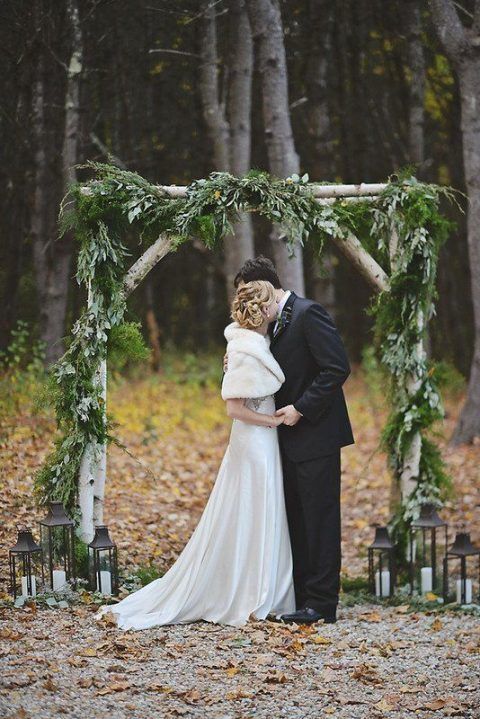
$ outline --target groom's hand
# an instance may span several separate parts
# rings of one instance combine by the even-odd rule
[[[294,405],[289,405],[279,409],[275,413],[276,416],[283,416],[283,424],[290,426],[294,426],[300,419],[303,415],[295,409]]]

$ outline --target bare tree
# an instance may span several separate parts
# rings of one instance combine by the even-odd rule
[[[45,107],[46,73],[43,48],[39,58],[33,101],[34,109],[33,131],[35,146],[35,187],[31,226],[32,230],[37,289],[40,307],[41,338],[46,344],[46,364],[56,361],[64,352],[62,338],[64,333],[71,263],[73,238],[68,234],[55,242],[51,236],[54,229],[47,220],[49,200],[51,194],[47,177],[47,162],[45,142]],[[65,193],[69,184],[75,180],[74,166],[77,161],[77,153],[79,129],[79,86],[82,69],[82,35],[77,0],[68,0],[66,10],[71,32],[71,52],[68,66],[65,96],[65,118],[62,157],[63,188]],[[41,22],[41,11],[38,7],[38,22]]]
[[[278,0],[246,0],[257,56],[257,62],[261,78],[262,88],[264,132],[268,155],[270,172],[277,177],[286,177],[299,172],[299,158],[295,148],[290,116],[287,71],[282,19]],[[275,225],[271,236],[275,262],[284,286],[304,295],[303,256],[302,247],[297,243],[294,257],[290,258],[284,238],[279,227]]]
[[[251,165],[251,121],[253,54],[253,43],[249,21],[244,1],[232,0],[230,4],[230,24],[231,52],[229,60],[228,96],[227,111],[230,128],[230,164],[231,172],[238,177],[247,173]],[[254,245],[252,221],[250,213],[244,213],[235,227],[235,238],[233,242],[228,243],[225,249],[226,257],[227,280],[230,288],[235,274],[244,261],[254,255]]]
[[[228,100],[221,96],[219,84],[219,56],[217,46],[216,8],[207,0],[205,4],[201,45],[200,87],[204,120],[207,126],[212,143],[215,168],[220,171],[229,171],[238,176],[245,174],[250,169],[251,139],[251,115],[252,41],[249,23],[243,1],[234,0],[229,4],[230,24],[231,50],[228,64],[225,71]],[[225,238],[224,243],[227,293],[231,297],[233,290],[233,280],[239,268],[254,252],[252,223],[250,215],[245,214],[235,223],[233,235]]]
[[[463,160],[467,190],[469,200],[467,226],[471,287],[474,316],[474,350],[466,401],[451,440],[453,445],[470,442],[480,434],[480,114],[478,109],[480,102],[480,0],[475,0],[472,22],[470,28],[462,24],[454,3],[450,0],[430,0],[433,21],[442,44],[456,72],[460,87],[463,146]]]
[[[334,23],[334,6],[327,0],[309,0],[309,48],[307,68],[308,122],[308,131],[312,139],[313,153],[310,162],[313,180],[323,181],[334,176],[333,134],[328,99],[328,75]],[[326,247],[322,256],[323,275],[320,274],[320,263],[316,255],[313,260],[313,297],[322,304],[332,316],[336,317],[335,260],[331,247]]]
[[[408,147],[410,160],[420,167],[424,161],[424,105],[425,83],[425,61],[422,37],[422,23],[421,8],[423,3],[419,0],[408,0],[404,8],[407,14],[408,42],[408,60],[410,75],[409,122],[409,140]]]

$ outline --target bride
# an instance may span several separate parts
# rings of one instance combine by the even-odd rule
[[[285,380],[284,375],[269,349],[268,325],[277,318],[277,303],[273,286],[267,281],[251,281],[239,287],[231,308],[232,323],[224,331],[227,342],[228,368],[222,383],[222,397],[226,402],[227,413],[233,420],[229,442],[210,496],[197,526],[177,560],[165,574],[114,605],[103,605],[94,617],[98,619],[110,611],[118,628],[139,630],[166,624],[186,623],[200,620],[237,626],[243,626],[249,618],[264,619],[270,614],[277,616],[295,610],[291,548],[284,499],[281,460],[276,428],[284,419],[275,415],[274,395]]]

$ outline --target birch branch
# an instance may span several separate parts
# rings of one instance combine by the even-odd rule
[[[389,280],[386,273],[376,261],[364,248],[356,236],[351,232],[344,238],[332,238],[334,243],[340,250],[352,263],[375,291],[379,292],[388,290],[389,284]]]
[[[162,258],[168,254],[172,247],[173,240],[169,236],[162,234],[145,252],[132,266],[125,276],[124,281],[123,289],[126,296],[130,295],[136,288],[148,273]]]

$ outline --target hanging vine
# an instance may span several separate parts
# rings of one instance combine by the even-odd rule
[[[392,231],[396,232],[398,239],[397,254],[390,268],[389,292],[380,292],[369,311],[375,316],[375,336],[381,348],[381,361],[391,374],[389,395],[391,410],[381,436],[381,445],[387,451],[389,468],[399,483],[407,454],[416,434],[420,433],[419,465],[418,480],[413,491],[398,507],[389,524],[394,536],[402,545],[398,554],[405,557],[407,528],[410,520],[418,518],[420,506],[427,501],[439,507],[452,492],[451,478],[446,471],[439,449],[427,432],[433,435],[432,424],[444,418],[444,409],[435,376],[435,364],[428,362],[420,341],[425,337],[427,322],[434,316],[437,293],[435,283],[440,248],[447,238],[452,225],[438,211],[439,187],[419,183],[412,178],[399,184],[389,184],[382,195],[379,207],[372,208],[373,220],[371,234],[377,238],[378,247],[384,254],[388,252]],[[407,388],[412,380],[416,382],[416,390],[409,392]],[[444,190],[448,197],[452,197],[451,190]]]
[[[121,239],[133,230],[147,246],[165,232],[173,238],[173,249],[195,236],[211,249],[229,233],[240,212],[256,211],[285,228],[285,241],[293,253],[296,242],[314,241],[319,255],[328,239],[346,237],[352,231],[383,268],[390,266],[389,243],[393,226],[399,238],[397,261],[391,271],[389,289],[376,295],[369,310],[375,317],[375,336],[384,366],[389,370],[391,412],[381,438],[394,476],[399,479],[404,459],[414,435],[421,432],[420,473],[416,489],[391,520],[393,530],[401,534],[407,521],[417,515],[419,503],[428,500],[440,504],[452,487],[436,444],[428,435],[434,422],[444,416],[433,367],[415,351],[421,334],[418,324],[418,309],[422,310],[427,321],[434,313],[435,281],[439,250],[448,235],[449,224],[438,211],[441,197],[453,198],[452,189],[420,183],[414,177],[389,183],[377,200],[351,203],[339,199],[332,204],[318,204],[308,185],[308,176],[276,179],[263,172],[251,172],[241,179],[219,171],[191,183],[184,198],[174,198],[138,175],[107,164],[87,163],[95,172],[95,178],[82,186],[74,185],[62,205],[60,215],[62,232],[72,228],[80,244],[76,277],[89,293],[89,303],[73,327],[71,344],[50,372],[59,435],[55,447],[35,479],[35,492],[40,503],[59,498],[74,514],[78,497],[77,480],[81,459],[87,445],[112,441],[122,446],[114,436],[110,417],[105,421],[103,402],[96,377],[99,362],[106,356],[108,341],[124,321],[126,305],[123,283],[128,252]],[[405,390],[408,376],[420,378],[419,390],[411,397]]]

